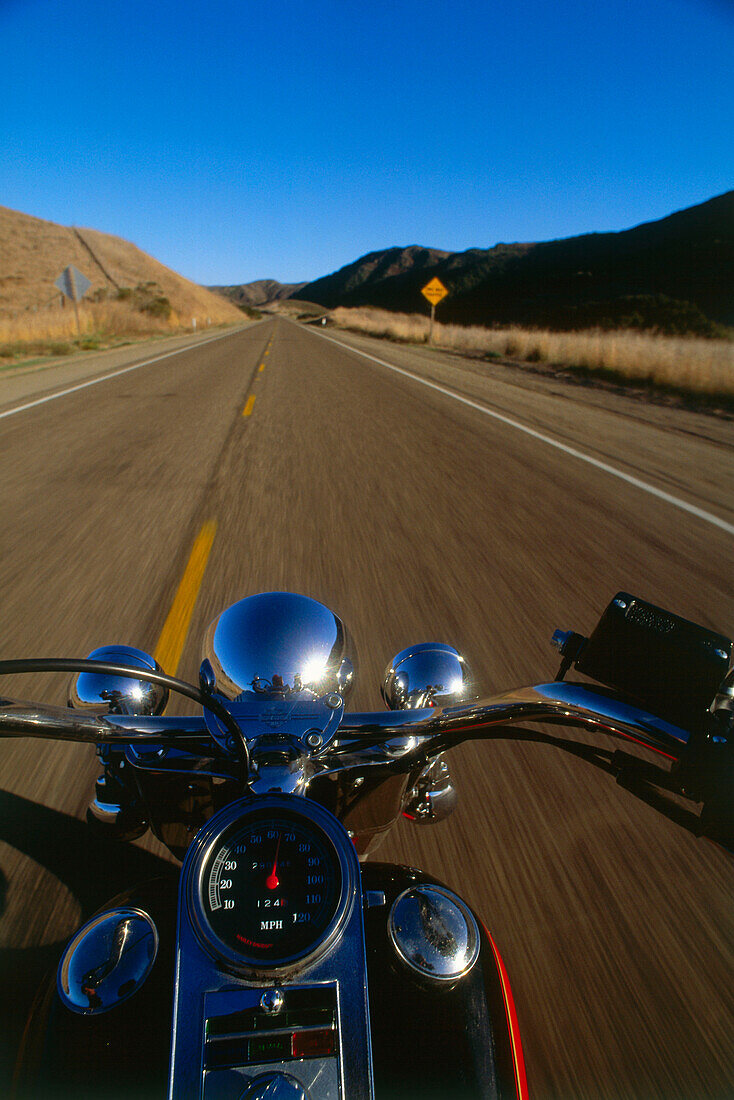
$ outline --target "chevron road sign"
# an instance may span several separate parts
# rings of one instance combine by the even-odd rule
[[[429,301],[433,305],[438,304],[449,292],[436,276],[423,288],[421,292]]]
[[[428,343],[433,344],[433,335],[435,312],[436,305],[446,297],[449,292],[437,277],[434,277],[426,286],[422,288],[421,292],[431,305],[431,318]]]

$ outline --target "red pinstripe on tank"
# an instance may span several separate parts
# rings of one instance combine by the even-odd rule
[[[482,926],[491,946],[500,980],[507,1022],[512,1048],[515,1079],[515,1085],[517,1100],[529,1100],[529,1094],[518,1020],[508,974],[498,948],[491,934],[482,922]]]

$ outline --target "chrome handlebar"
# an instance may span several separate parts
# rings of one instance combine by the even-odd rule
[[[427,765],[439,754],[469,739],[540,741],[576,755],[614,775],[628,789],[698,835],[702,832],[734,852],[734,818],[731,795],[734,778],[734,756],[728,727],[701,722],[700,728],[688,730],[632,705],[606,688],[560,680],[515,690],[466,705],[369,713],[340,713],[338,723],[325,738],[295,724],[290,737],[287,720],[272,726],[273,713],[263,710],[262,721],[251,724],[256,715],[248,706],[240,717],[236,741],[228,734],[238,714],[227,714],[227,738],[214,731],[210,713],[194,717],[144,716],[108,713],[99,714],[22,702],[0,697],[0,736],[22,736],[91,743],[133,754],[132,762],[144,768],[152,747],[158,771],[217,775],[252,787],[263,778],[261,769],[279,763],[292,771],[304,792],[312,778],[365,773],[410,773]],[[581,738],[573,739],[527,728],[527,724],[562,724],[622,739],[628,751],[610,750]],[[677,808],[665,792],[703,804],[700,816]],[[0,662],[0,674],[8,670],[10,662]],[[135,670],[135,675],[145,680],[147,673]],[[214,704],[225,707],[221,697]]]
[[[609,693],[564,680],[521,688],[465,706],[370,713],[345,713],[328,752],[359,751],[359,743],[368,738],[370,743],[410,739],[401,755],[423,755],[438,752],[468,739],[489,738],[501,728],[529,722],[562,722],[616,736],[675,761],[690,742],[691,733],[624,702]],[[111,714],[91,715],[61,707],[52,707],[0,698],[0,736],[23,736],[101,744],[144,744],[209,739],[210,735],[204,717],[131,716]],[[237,725],[218,700],[205,697],[204,704],[217,712],[225,711],[227,726]],[[0,673],[12,670],[13,662],[1,662]],[[39,662],[47,672],[50,662]],[[239,739],[245,740],[238,726]]]
[[[103,745],[154,744],[176,740],[199,740],[209,736],[203,717],[139,717],[124,715],[88,715],[63,707],[56,707],[0,698],[0,736],[28,737]]]
[[[522,688],[477,702],[467,707],[450,706],[441,708],[371,714],[345,714],[339,730],[339,738],[378,734],[386,739],[405,736],[434,739],[451,737],[452,742],[491,736],[491,729],[529,722],[562,722],[574,724],[631,740],[644,747],[674,760],[678,758],[690,739],[690,732],[673,725],[656,716],[631,706],[614,697],[579,684],[557,681]]]

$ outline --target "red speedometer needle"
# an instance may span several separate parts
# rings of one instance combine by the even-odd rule
[[[279,884],[279,880],[277,876],[277,865],[280,843],[282,834],[279,833],[275,856],[272,869],[269,875],[266,879],[266,887],[270,890],[275,890]]]

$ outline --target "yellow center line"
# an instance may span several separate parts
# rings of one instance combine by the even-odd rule
[[[268,356],[270,352],[270,347],[266,348],[264,355],[267,356]]]
[[[255,402],[255,395],[251,394],[248,398],[242,415],[245,416],[250,416]]]
[[[207,521],[203,526],[195,541],[185,570],[163,628],[154,653],[154,658],[167,674],[175,677],[188,631],[190,622],[216,532],[216,521]]]
[[[259,372],[263,372],[265,367],[265,366],[264,362],[260,364],[259,368]]]

